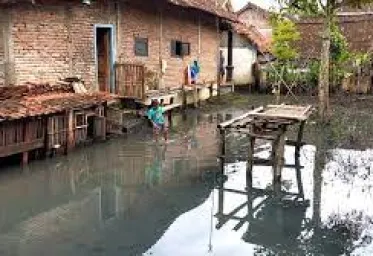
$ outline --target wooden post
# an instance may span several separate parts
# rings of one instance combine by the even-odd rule
[[[209,89],[209,98],[212,98],[213,96],[213,83],[211,83]]]
[[[104,140],[106,140],[107,130],[107,102],[105,102],[102,106],[103,111],[102,122],[102,129],[103,135],[102,133],[103,139]]]
[[[246,179],[247,185],[246,189],[248,192],[251,188],[252,184],[253,171],[254,153],[255,141],[255,137],[249,136],[250,144],[249,142],[248,153],[247,166],[246,175]]]
[[[24,142],[26,143],[30,142],[30,122],[27,120],[23,123],[25,131],[24,134]],[[28,164],[29,160],[29,153],[28,151],[24,151],[22,155],[22,165],[24,166]]]
[[[303,136],[305,124],[307,122],[303,121],[302,121],[299,126],[299,128],[298,132],[296,145],[295,152],[295,157],[298,158],[299,158],[300,154],[300,150],[302,145]]]
[[[196,84],[194,84],[193,93],[194,108],[198,108],[198,89]]]
[[[219,180],[218,195],[218,210],[217,214],[218,222],[217,226],[218,225],[223,221],[224,211],[224,178],[222,175]],[[224,160],[221,158],[223,165],[224,167]]]
[[[167,112],[168,122],[168,126],[171,127],[172,125],[172,109],[171,109]]]
[[[281,128],[280,126],[281,132],[273,142],[272,151],[273,171],[273,182],[275,189],[277,184],[275,183],[280,183],[281,181],[282,172],[282,168],[284,164],[284,157],[285,139],[285,135],[286,129],[284,125],[283,124]]]
[[[220,135],[221,139],[220,144],[221,162],[221,171],[222,177],[224,174],[224,165],[226,154],[226,131],[224,129],[220,129]]]
[[[74,112],[73,110],[69,110],[67,114],[68,124],[67,141],[66,149],[66,153],[72,149],[75,145],[75,141],[74,126]]]
[[[185,85],[183,83],[182,90],[182,109],[185,110],[186,110],[187,106],[187,98]]]
[[[233,78],[233,68],[234,70],[233,63],[233,34],[232,30],[229,30],[228,33],[228,46],[227,63],[227,68],[226,66],[227,71],[226,80],[228,83],[232,82]]]
[[[218,204],[218,212],[219,224],[222,220],[221,217],[223,217],[224,211],[223,213],[224,201],[224,173],[226,147],[225,143],[227,142],[225,140],[226,136],[226,132],[224,129],[220,129],[220,139],[221,137],[220,146],[220,154],[221,154],[219,159],[220,161],[220,168],[219,187],[219,191],[218,195],[219,199]]]
[[[303,199],[304,199],[304,191],[303,186],[301,172],[300,157],[296,152],[295,159],[295,165],[296,177],[297,181],[298,189],[299,196]]]

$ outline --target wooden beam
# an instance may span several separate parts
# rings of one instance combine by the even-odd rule
[[[227,121],[222,123],[218,125],[218,128],[223,129],[231,125],[235,122],[243,119],[259,112],[264,110],[264,107],[259,107],[255,109],[242,115]]]
[[[0,157],[5,157],[10,156],[16,154],[22,153],[26,151],[30,151],[35,149],[39,149],[44,147],[44,139],[40,139],[42,140],[37,140],[25,143],[16,144],[0,147]]]

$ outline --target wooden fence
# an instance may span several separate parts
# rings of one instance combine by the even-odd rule
[[[115,66],[116,86],[116,93],[122,97],[126,97],[140,99],[144,99],[145,95],[145,69],[144,65],[138,64],[134,64],[124,63],[120,64],[118,62]]]
[[[0,123],[0,157],[4,157],[40,148],[42,148],[44,144],[45,130],[45,119],[33,119],[31,120],[18,120],[7,122]]]

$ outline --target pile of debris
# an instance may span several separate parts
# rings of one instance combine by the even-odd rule
[[[48,83],[31,83],[29,82],[23,85],[11,86],[0,86],[0,101],[11,99],[17,99],[25,97],[29,97],[43,95],[47,94],[70,93],[88,93],[87,89],[85,88],[84,83],[81,79],[77,78],[68,78],[58,81],[52,85]]]
[[[46,84],[42,84],[26,83],[26,84],[18,86],[6,86],[0,87],[0,101],[2,101],[12,99],[18,99],[24,97],[28,97],[45,94],[58,93],[72,93],[74,92],[72,86],[69,84],[65,84],[63,85],[59,84],[53,85],[53,86],[47,83]]]
[[[109,102],[115,99],[115,96],[104,92],[88,92],[84,86],[82,81],[75,79],[66,79],[57,82],[53,86],[47,83],[43,84],[37,84],[29,83],[19,86],[10,86],[0,87],[0,121],[7,120],[11,120],[29,117],[39,116],[57,113],[72,109],[89,107]]]

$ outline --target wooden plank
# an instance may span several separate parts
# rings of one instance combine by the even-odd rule
[[[251,137],[262,139],[268,140],[272,140],[276,139],[277,135],[278,134],[271,135],[265,134],[261,134],[255,133],[248,129],[238,129],[240,130],[236,130],[236,132],[243,133]]]
[[[23,143],[16,144],[0,147],[0,157],[5,157],[33,150],[41,148],[45,147],[44,146],[44,139],[39,139],[39,140]]]
[[[285,119],[283,118],[290,119],[300,121],[304,121],[308,119],[308,116],[303,116],[295,114],[288,114],[272,113],[267,113],[263,112],[265,113],[256,113],[252,115],[256,117],[273,118],[278,118]]]
[[[172,110],[172,109],[181,107],[183,105],[180,103],[174,103],[176,104],[172,104],[164,106],[165,113],[166,112]]]
[[[250,116],[251,115],[257,114],[259,112],[264,110],[264,107],[259,107],[242,115],[227,121],[220,124],[218,126],[219,129],[223,129],[233,124],[233,123],[243,119]]]
[[[265,110],[261,113],[258,113],[254,115],[258,117],[277,118],[288,119],[292,119],[300,121],[303,121],[307,119],[311,113],[312,105],[303,106],[285,105],[268,105]],[[290,111],[293,110],[293,112]]]
[[[242,127],[246,127],[248,125],[253,121],[254,121],[252,117],[247,117],[242,120],[234,124],[236,128],[237,127],[238,128]]]

